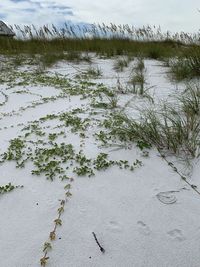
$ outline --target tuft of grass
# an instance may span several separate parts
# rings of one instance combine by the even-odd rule
[[[124,140],[136,142],[140,141],[140,142],[157,147],[160,150],[168,151],[178,156],[183,156],[188,159],[198,157],[200,156],[200,86],[199,84],[195,86],[191,85],[181,95],[176,98],[176,104],[162,104],[160,108],[153,106],[153,107],[142,110],[140,119],[136,120],[130,118],[123,114],[115,114],[110,121],[106,121],[106,126],[111,129],[111,134],[117,136],[120,140]]]
[[[200,47],[196,46],[194,46],[187,49],[179,55],[177,59],[173,61],[172,60],[170,65],[171,69],[171,72],[172,78],[178,81],[184,80],[188,79],[187,80],[191,79],[195,77],[199,77],[200,75]]]
[[[114,64],[114,69],[119,72],[122,72],[126,66],[127,68],[129,64],[129,62],[128,58],[123,57],[125,58],[120,58],[116,59],[115,63]]]
[[[133,71],[132,76],[129,82],[133,87],[131,91],[131,92],[142,96],[145,92],[145,88],[144,88],[146,81],[145,75],[146,71],[143,59],[142,58],[138,58],[135,67],[134,66],[132,73]]]
[[[184,112],[188,118],[196,119],[195,117],[200,115],[200,85],[195,83],[191,83],[189,84],[188,84],[185,91],[179,99],[182,105],[182,108]]]
[[[87,76],[91,77],[92,78],[97,78],[101,76],[102,76],[102,70],[98,67],[94,68],[96,67],[89,67],[84,74]]]
[[[114,109],[118,107],[118,98],[116,94],[111,95],[113,96],[107,96],[109,103],[109,107],[110,109]]]

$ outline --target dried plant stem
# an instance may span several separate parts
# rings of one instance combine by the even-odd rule
[[[97,238],[95,233],[93,231],[92,233],[96,242],[99,247],[101,252],[104,253],[105,253],[105,249],[101,246]]]

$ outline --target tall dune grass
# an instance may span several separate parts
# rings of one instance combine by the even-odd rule
[[[128,25],[117,25],[113,24],[107,25],[104,24],[82,25],[65,24],[63,28],[56,28],[54,25],[37,28],[34,25],[21,27],[15,25],[11,28],[16,34],[16,38],[0,38],[0,54],[13,56],[17,57],[15,61],[18,65],[22,60],[26,56],[33,59],[39,55],[41,65],[45,67],[51,66],[59,60],[78,61],[83,60],[90,61],[90,57],[81,57],[82,52],[88,53],[91,52],[108,57],[112,57],[118,55],[129,58],[138,57],[148,58],[162,60],[170,63],[172,77],[177,80],[190,79],[200,76],[200,33],[192,34],[182,32],[178,33],[162,32],[160,28],[152,27],[148,26],[140,28],[136,28]],[[129,62],[121,59],[116,65],[117,70],[122,70]]]
[[[146,26],[148,27],[137,28],[127,25],[117,25],[111,24],[109,25],[101,24],[82,26],[69,24],[65,24],[63,28],[56,28],[53,24],[51,27],[47,26],[36,28],[34,25],[21,27],[15,25],[11,28],[16,34],[15,39],[0,38],[0,54],[13,54],[26,53],[31,55],[34,54],[67,52],[72,51],[79,51],[95,52],[99,54],[103,54],[108,56],[121,55],[131,53],[134,55],[142,55],[146,57],[157,59],[168,57],[170,57],[185,49],[185,45],[196,44],[200,41],[200,34],[176,33],[162,32],[160,28]]]

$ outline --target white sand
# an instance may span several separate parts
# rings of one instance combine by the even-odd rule
[[[142,160],[143,166],[132,172],[113,167],[105,171],[97,172],[95,176],[90,178],[74,176],[75,180],[72,185],[72,197],[66,205],[65,210],[62,216],[63,225],[57,229],[57,239],[52,242],[53,248],[48,254],[50,258],[46,266],[53,267],[183,267],[199,267],[200,261],[200,196],[190,189],[170,167],[159,156],[156,150],[152,149],[149,158],[143,158],[140,151],[133,146],[132,148],[109,152],[110,158],[115,159]],[[56,178],[52,183],[43,177],[31,176],[32,165],[28,163],[24,169],[16,169],[13,161],[0,166],[0,186],[10,182],[16,185],[24,185],[24,189],[17,189],[12,192],[0,196],[0,267],[35,267],[40,266],[39,260],[43,255],[42,250],[44,242],[48,241],[48,236],[53,227],[53,222],[57,215],[57,209],[64,193],[63,187],[65,183]],[[19,135],[22,127],[18,124],[38,119],[48,114],[66,111],[79,107],[88,107],[88,100],[82,100],[77,96],[61,99],[22,111],[20,109],[41,98],[39,94],[44,97],[59,94],[59,90],[53,88],[29,86],[25,89],[33,94],[19,94],[13,93],[20,88],[6,90],[6,85],[0,87],[9,97],[8,103],[0,107],[0,154],[6,150],[9,140]],[[159,67],[157,61],[144,61],[147,68],[148,82],[149,86],[154,86],[155,99],[167,99],[169,95],[183,87],[171,84],[165,76],[166,68]],[[97,59],[96,64],[103,70],[103,77],[97,81],[112,86],[116,86],[116,74],[112,68],[112,60]],[[84,150],[87,155],[92,157],[101,151],[108,152],[112,148],[102,149],[98,148],[92,134],[98,131],[95,126],[89,128]],[[179,191],[173,193],[177,201],[173,204],[164,204],[157,199],[156,194],[166,191]],[[62,62],[51,71],[73,76],[76,72],[72,66]],[[71,143],[78,148],[80,144],[78,136],[68,133],[65,143]],[[199,178],[200,166],[197,162],[191,180],[195,185],[200,185]],[[100,243],[105,248],[105,254],[101,253],[91,232],[95,232]],[[132,97],[129,95],[119,95],[119,102],[122,107]],[[120,80],[126,83],[129,71],[125,71],[119,74]],[[125,112],[131,112],[137,100],[133,100]],[[15,111],[17,115],[1,117],[1,113],[9,113]],[[89,65],[85,64],[78,67],[84,69]],[[5,98],[0,95],[0,104]]]

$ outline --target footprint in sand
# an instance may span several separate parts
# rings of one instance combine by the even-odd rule
[[[142,221],[138,221],[137,223],[139,232],[144,235],[146,236],[150,235],[151,231],[149,227]]]
[[[108,230],[114,233],[118,233],[122,232],[122,228],[118,222],[114,221],[110,221],[108,225],[107,230]]]
[[[172,194],[176,193],[174,192],[180,192],[178,191],[168,191],[164,192],[161,192],[156,195],[156,196],[160,202],[162,202],[164,204],[172,204],[176,202],[177,200],[176,196]]]
[[[182,231],[178,229],[174,229],[166,233],[174,240],[180,241],[184,241],[186,239],[182,233]]]

